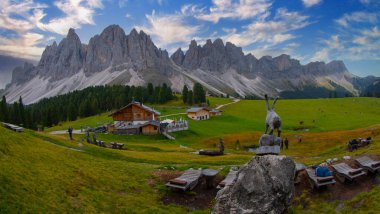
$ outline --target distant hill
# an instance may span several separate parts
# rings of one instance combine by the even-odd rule
[[[380,78],[375,78],[372,82],[372,83],[367,86],[363,92],[362,96],[376,97],[380,97]]]
[[[33,61],[20,58],[12,57],[10,56],[0,55],[0,89],[4,89],[6,85],[7,84],[11,82],[12,76],[12,72],[15,67],[20,66],[24,66],[22,65],[26,62],[32,63],[36,63]]]

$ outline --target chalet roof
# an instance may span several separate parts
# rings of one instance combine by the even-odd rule
[[[188,108],[187,113],[194,113],[198,112],[203,109],[203,110],[210,111],[210,110],[204,107],[193,107],[189,109]]]
[[[157,111],[152,108],[145,105],[139,102],[134,101],[116,111],[111,114],[110,116],[120,112],[121,111],[126,108],[127,108],[132,105],[137,105],[146,110],[147,111],[148,111],[157,115],[160,115],[160,112]]]
[[[160,121],[156,121],[155,119],[155,121],[151,120],[152,121],[149,121],[139,126],[141,127],[148,126],[146,125],[151,125],[159,127],[160,125]]]
[[[209,112],[217,113],[221,112],[221,111],[217,109],[213,109]]]

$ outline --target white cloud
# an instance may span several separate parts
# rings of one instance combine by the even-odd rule
[[[310,7],[320,4],[322,1],[323,0],[302,0],[303,3],[305,7]]]
[[[297,12],[290,12],[283,8],[279,8],[274,18],[271,20],[254,21],[250,24],[244,27],[243,31],[238,33],[236,29],[230,29],[227,35],[223,36],[224,40],[229,41],[235,44],[242,46],[246,46],[255,43],[259,42],[263,42],[271,45],[271,46],[279,44],[297,37],[290,32],[305,27],[311,23],[308,20],[309,16],[302,15]]]
[[[182,12],[191,13],[196,18],[201,20],[208,21],[215,23],[218,23],[220,19],[236,19],[243,20],[256,17],[262,19],[268,16],[268,11],[272,5],[272,1],[268,0],[212,0],[213,5],[209,8],[201,8],[195,5],[186,5],[182,7]]]
[[[321,50],[317,51],[314,55],[314,56],[309,60],[313,62],[316,61],[326,61],[324,62],[330,61],[329,55],[330,53],[330,49],[328,48],[322,48]]]
[[[37,45],[43,41],[44,36],[40,34],[34,33],[24,33],[26,34],[22,34],[19,38],[14,38],[10,39],[2,36],[0,36],[0,53],[17,57],[23,57],[21,58],[31,59],[35,60],[39,58],[42,53],[44,49],[43,47],[38,47]]]
[[[376,26],[372,27],[365,27],[360,29],[354,28],[344,28],[345,32],[344,30],[340,35],[332,35],[329,39],[320,41],[321,45],[321,49],[314,54],[310,59],[312,61],[316,61],[336,59],[349,60],[380,60],[380,29]]]
[[[53,4],[58,8],[65,14],[63,17],[55,18],[52,19],[46,23],[43,23],[42,20],[46,15],[42,10],[35,10],[35,16],[39,18],[35,19],[36,22],[36,26],[42,30],[52,32],[59,34],[64,35],[68,32],[69,28],[79,28],[85,24],[89,24],[94,25],[93,17],[95,14],[95,9],[103,8],[102,2],[99,0],[58,0]]]
[[[155,40],[158,46],[162,47],[167,48],[171,45],[181,43],[187,43],[200,31],[200,26],[196,25],[190,25],[186,23],[184,14],[179,13],[167,15],[168,14],[158,15],[153,11],[151,15],[146,15],[147,21],[148,21],[147,25],[143,26],[137,26],[137,28],[142,30],[151,35]]]
[[[0,29],[6,30],[12,32],[12,37],[4,35],[0,36],[0,53],[20,57],[32,59],[38,59],[43,51],[46,42],[51,41],[52,37],[50,35],[46,40],[45,37],[40,31],[57,33],[58,34],[65,35],[70,27],[75,28],[79,28],[85,24],[94,24],[93,18],[96,9],[104,8],[101,0],[56,0],[53,5],[64,14],[62,17],[51,18],[50,20],[42,21],[46,16],[45,10],[49,7],[47,4],[38,3],[33,0],[14,1],[10,0],[1,0],[0,19]]]
[[[252,53],[256,58],[260,58],[264,56],[277,56],[281,54],[287,54],[292,56],[292,58],[295,58],[299,60],[301,60],[304,58],[301,56],[299,56],[293,51],[301,45],[297,43],[291,43],[284,46],[277,46],[265,45],[261,47],[253,49],[254,50],[247,50],[246,52]]]
[[[354,12],[352,13],[344,14],[342,17],[334,21],[341,26],[345,27],[349,27],[350,24],[355,23],[370,23],[372,24],[377,23],[380,15],[378,13],[364,12]]]

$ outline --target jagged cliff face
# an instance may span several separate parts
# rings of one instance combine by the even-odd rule
[[[78,36],[73,29],[70,29],[66,37],[57,45],[55,42],[51,45],[46,47],[37,66],[26,64],[22,67],[18,67],[14,70],[11,85],[4,91],[9,101],[16,101],[18,96],[22,96],[25,103],[32,103],[37,101],[42,98],[61,94],[95,85],[113,84],[144,85],[150,82],[157,84],[166,83],[179,90],[187,80],[190,85],[190,80],[182,76],[175,65],[169,57],[167,52],[156,47],[148,35],[141,31],[132,30],[129,35],[126,35],[123,29],[116,25],[111,25],[105,29],[102,33],[91,38],[88,45],[82,44]]]
[[[320,87],[334,90],[337,86],[342,89],[355,95],[359,93],[352,83],[355,77],[348,72],[343,62],[339,61],[334,61],[327,64],[323,62],[315,62],[305,65],[285,54],[275,57],[265,56],[259,59],[250,54],[245,55],[241,49],[228,41],[225,45],[221,39],[209,40],[202,46],[198,45],[194,40],[190,42],[189,48],[185,53],[179,48],[170,58],[167,52],[156,47],[149,36],[142,31],[137,32],[134,28],[127,36],[122,28],[116,25],[110,25],[102,33],[91,38],[87,45],[81,43],[80,39],[73,29],[70,29],[66,37],[58,45],[54,43],[46,48],[37,66],[27,64],[14,70],[11,84],[7,87],[5,94],[10,101],[18,100],[21,95],[25,103],[32,103],[44,98],[95,85],[113,84],[134,85],[144,85],[150,82],[155,84],[168,83],[175,91],[181,91],[184,84],[192,86],[194,82],[199,82],[210,92],[218,95],[225,94],[244,96],[253,95],[260,97],[265,93],[275,97],[285,91],[301,91],[306,87]]]
[[[350,74],[342,61],[333,61],[327,64],[323,62],[314,62],[302,66],[298,60],[293,59],[288,55],[283,54],[277,57],[265,56],[259,59],[250,54],[245,55],[240,47],[238,47],[228,42],[224,45],[222,40],[218,39],[213,42],[209,39],[204,46],[199,46],[195,41],[191,41],[188,51],[185,53],[179,48],[171,57],[173,62],[185,69],[187,73],[191,74],[198,77],[207,83],[214,86],[220,90],[229,93],[236,93],[241,96],[252,95],[261,96],[266,93],[275,96],[284,91],[301,91],[306,87],[323,87],[329,90],[335,90],[336,85],[340,86],[350,94],[357,95],[358,91],[352,84],[353,75]]]

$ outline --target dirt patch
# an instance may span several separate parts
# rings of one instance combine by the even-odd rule
[[[217,184],[223,180],[223,176],[217,175],[213,183],[215,188],[207,188],[205,180],[201,178],[197,186],[191,191],[187,191],[185,192],[181,190],[172,189],[168,189],[168,191],[163,195],[162,200],[165,205],[169,204],[173,204],[180,205],[186,207],[189,211],[200,210],[204,210],[212,208],[214,200],[218,191],[216,188]],[[168,182],[168,181],[181,175],[183,172],[178,171],[161,170],[153,173],[164,183]]]

